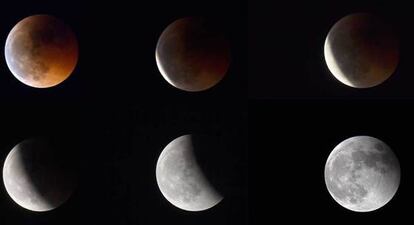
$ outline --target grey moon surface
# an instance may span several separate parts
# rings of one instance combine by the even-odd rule
[[[159,189],[165,198],[173,205],[181,209],[189,211],[200,211],[209,209],[218,204],[223,198],[207,179],[197,163],[192,144],[192,135],[185,135],[177,138],[168,144],[163,150],[159,157],[156,167],[156,178]]]
[[[388,203],[397,192],[400,182],[400,165],[397,158],[389,146],[382,141],[376,138],[368,136],[356,136],[347,139],[336,146],[330,154],[325,165],[325,182],[328,190],[333,199],[342,206],[350,210],[358,212],[367,212],[379,209]]]
[[[6,40],[5,49],[5,55],[7,66],[15,78],[26,85],[37,88],[47,88],[58,85],[69,77],[75,68],[78,60],[78,45],[76,36],[70,28],[60,20],[52,16],[46,15],[33,15],[25,18],[17,23],[10,32]]]
[[[170,84],[178,89],[191,92],[204,91],[214,86],[221,81],[226,74],[230,63],[230,45],[221,32],[217,31],[215,26],[202,19],[196,18],[188,17],[176,20],[172,23],[163,31],[158,40],[155,53],[157,66],[164,79]]]
[[[39,212],[49,211],[58,207],[68,199],[72,193],[73,189],[73,180],[69,179],[66,173],[61,171],[59,165],[55,165],[55,158],[48,156],[48,145],[44,141],[33,139],[28,139],[16,145],[9,153],[4,163],[3,172],[3,181],[8,194],[17,204],[26,209]]]
[[[399,59],[399,42],[395,33],[390,25],[374,15],[363,13],[356,13],[344,17],[334,24],[327,35],[324,46],[324,53],[325,61],[330,71],[337,80],[346,85],[355,88],[368,88],[376,86],[382,83],[390,77],[395,71],[398,65]]]

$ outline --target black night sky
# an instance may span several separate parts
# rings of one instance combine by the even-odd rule
[[[328,99],[332,98],[341,99],[377,99],[390,98],[397,99],[414,97],[412,85],[414,81],[412,74],[413,70],[411,63],[411,53],[414,46],[411,41],[414,34],[411,28],[414,17],[405,1],[361,1],[352,0],[348,1],[293,1],[289,3],[276,4],[251,2],[249,8],[249,96],[254,98],[273,99],[304,99]],[[359,89],[349,88],[336,80],[330,73],[324,60],[323,49],[326,36],[332,26],[340,19],[349,14],[358,12],[370,12],[391,23],[400,39],[400,62],[394,75],[381,85],[371,89]]]
[[[73,74],[63,83],[53,88],[39,89],[28,87],[12,76],[1,53],[0,74],[0,158],[4,160],[11,148],[26,138],[44,136],[52,138],[62,145],[62,154],[70,154],[67,160],[73,164],[78,174],[78,186],[71,198],[59,208],[45,213],[31,212],[17,205],[8,195],[3,184],[0,189],[0,224],[140,224],[147,225],[168,223],[189,225],[198,224],[236,225],[276,223],[330,223],[334,222],[355,223],[381,222],[410,219],[410,210],[407,206],[413,199],[411,178],[412,164],[411,137],[414,93],[411,60],[414,15],[408,2],[402,1],[258,1],[230,0],[191,1],[187,0],[171,1],[156,0],[147,2],[131,1],[24,1],[4,3],[0,10],[0,42],[5,43],[8,33],[17,22],[28,16],[36,14],[49,14],[60,18],[72,28],[79,40],[79,61]],[[394,75],[378,87],[366,89],[352,89],[338,82],[330,73],[324,61],[323,46],[327,32],[335,22],[344,16],[356,12],[373,12],[392,23],[400,39],[400,62]],[[396,195],[387,205],[371,213],[354,213],[338,205],[328,193],[323,176],[326,159],[333,148],[344,139],[357,135],[369,135],[381,139],[393,149],[401,164],[401,183]],[[160,33],[174,20],[188,16],[202,16],[220,25],[231,46],[231,65],[225,78],[214,87],[206,91],[192,93],[179,90],[167,83],[159,73],[155,60],[155,47]],[[155,168],[158,157],[163,148],[175,138],[188,133],[206,134],[216,138],[223,147],[206,152],[202,162],[210,166],[209,172],[217,186],[225,196],[224,200],[212,209],[196,213],[181,210],[173,206],[162,196],[156,183]]]
[[[412,30],[414,18],[408,3],[404,1],[250,1],[248,26],[249,94],[249,147],[251,166],[251,174],[262,174],[250,177],[250,205],[259,207],[252,207],[252,221],[271,221],[275,223],[304,224],[364,224],[383,223],[409,220],[411,212],[408,207],[414,198],[412,191],[414,183],[412,181],[413,163],[412,139],[414,86],[412,61],[413,39],[414,34]],[[330,73],[324,61],[323,48],[326,36],[330,28],[341,18],[349,14],[359,12],[371,12],[391,22],[400,38],[400,62],[394,75],[377,87],[365,89],[350,88],[337,81]],[[392,200],[382,208],[368,213],[358,213],[348,210],[336,203],[327,190],[324,177],[324,169],[327,158],[335,146],[345,139],[359,135],[368,135],[381,139],[393,149],[401,164],[401,181],[398,191]]]
[[[248,224],[248,184],[247,117],[247,2],[238,0],[224,1],[76,1],[24,1],[4,3],[0,10],[0,42],[5,43],[8,33],[17,22],[28,16],[36,14],[49,14],[60,18],[73,29],[79,41],[79,59],[76,69],[70,77],[58,86],[46,89],[31,88],[19,82],[9,71],[2,53],[0,68],[0,124],[2,137],[0,141],[0,157],[3,161],[14,145],[27,138],[40,136],[51,137],[63,146],[62,151],[70,154],[78,175],[78,186],[71,198],[58,209],[42,213],[32,212],[17,205],[8,195],[3,184],[0,190],[0,224],[160,224],[164,223],[181,224]],[[225,78],[217,85],[207,91],[191,93],[178,90],[167,83],[159,73],[155,60],[155,47],[159,36],[165,27],[175,20],[186,16],[200,16],[219,22],[231,46],[231,65]],[[222,148],[213,150],[202,160],[211,163],[211,171],[225,197],[222,202],[210,210],[195,213],[181,210],[170,204],[162,195],[156,183],[155,168],[158,157],[164,147],[175,138],[188,133],[209,135],[218,139]]]
[[[278,219],[293,222],[303,222],[328,224],[337,221],[342,224],[352,223],[361,224],[377,222],[392,221],[397,217],[403,221],[411,218],[411,211],[409,206],[414,197],[412,191],[414,184],[411,179],[413,168],[411,160],[413,156],[412,145],[412,128],[414,123],[410,118],[414,112],[412,105],[399,101],[345,101],[327,100],[321,101],[299,100],[281,100],[273,104],[263,100],[249,104],[249,146],[254,146],[255,154],[251,154],[250,161],[255,162],[250,166],[252,174],[263,174],[259,176],[251,176],[250,183],[254,184],[249,190],[251,200],[250,205],[262,205],[265,198],[267,202],[272,202],[273,207],[251,207],[254,222],[272,218],[276,211],[280,213]],[[358,135],[367,135],[379,138],[390,146],[399,159],[401,167],[401,182],[397,193],[389,203],[376,211],[365,213],[356,213],[342,207],[331,197],[326,187],[324,177],[324,169],[327,158],[335,146],[345,139]]]

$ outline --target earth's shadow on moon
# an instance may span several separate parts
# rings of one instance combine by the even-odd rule
[[[338,68],[344,76],[341,78],[347,80],[349,84],[356,88],[367,88],[376,86],[388,80],[395,72],[398,66],[399,56],[399,43],[397,34],[392,25],[380,16],[368,13],[354,13],[346,16],[337,21],[329,31],[325,42],[329,44],[329,50]],[[339,74],[332,74],[338,79]],[[373,70],[378,73],[373,73]]]
[[[229,159],[229,156],[226,149],[226,146],[223,140],[216,136],[204,134],[192,134],[191,137],[195,159],[200,168],[202,172],[210,183],[215,189],[223,198],[223,200],[226,199],[226,194],[230,191],[226,189],[226,181],[231,178],[231,169],[232,163]]]
[[[217,85],[226,75],[228,71],[230,63],[230,44],[224,33],[224,28],[219,21],[213,19],[202,17],[186,17],[177,20],[166,27],[159,38],[156,48],[156,59],[158,67],[162,75],[170,84],[179,89],[190,92],[205,91]]]
[[[18,144],[18,150],[20,151],[19,158],[22,168],[26,173],[32,188],[44,198],[42,200],[46,202],[54,208],[57,208],[69,199],[77,186],[76,163],[74,160],[74,154],[70,153],[64,144],[55,139],[40,137],[36,137],[25,140]]]

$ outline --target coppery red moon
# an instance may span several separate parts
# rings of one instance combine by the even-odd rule
[[[74,32],[64,23],[60,20],[50,15],[34,15],[26,18],[17,23],[10,32],[7,38],[5,48],[5,56],[7,65],[14,76],[23,83],[29,86],[39,88],[46,88],[58,85],[69,77],[75,68],[78,60],[78,43]]]

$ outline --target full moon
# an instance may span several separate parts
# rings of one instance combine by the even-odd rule
[[[229,66],[230,58],[230,52],[229,45],[223,34],[217,30],[217,26],[202,19],[192,18],[182,18],[169,25],[162,33],[158,41],[156,48],[156,61],[159,71],[168,83],[177,88],[186,91],[193,92],[206,90],[216,85],[226,74]]]
[[[398,40],[390,25],[370,14],[360,13],[349,15],[338,21],[330,30],[326,38],[324,48],[324,54],[326,63],[330,71],[335,77],[339,81],[348,86],[356,88],[368,88],[376,86],[382,83],[386,80],[394,73],[399,61],[399,45]]]
[[[396,193],[400,182],[400,167],[399,162],[390,147],[380,140],[373,137],[365,136],[356,136],[347,139],[336,146],[329,156],[325,166],[325,180],[328,191],[337,203],[350,210],[358,212],[366,212],[375,210],[382,207],[390,201]]]
[[[156,168],[156,179],[160,190],[164,197],[173,205],[181,209],[189,211],[200,211],[209,209],[219,203],[223,198],[219,192],[215,189],[204,174],[197,161],[194,151],[195,151],[192,141],[192,135],[185,135],[175,139],[166,146],[159,157]]]
[[[68,168],[61,163],[61,159],[55,155],[49,145],[45,140],[37,139],[28,139],[16,145],[8,155],[4,163],[3,172],[3,181],[6,189],[11,198],[20,206],[29,210],[39,212],[48,211],[56,208],[63,204],[70,196],[73,190],[74,184],[73,176]]]
[[[14,76],[23,83],[29,86],[37,88],[48,88],[59,84],[68,78],[75,68],[78,58],[78,43],[75,35],[69,27],[57,18],[47,15],[34,15],[26,18],[17,23],[10,32],[7,38],[5,48],[5,56],[7,65]]]

